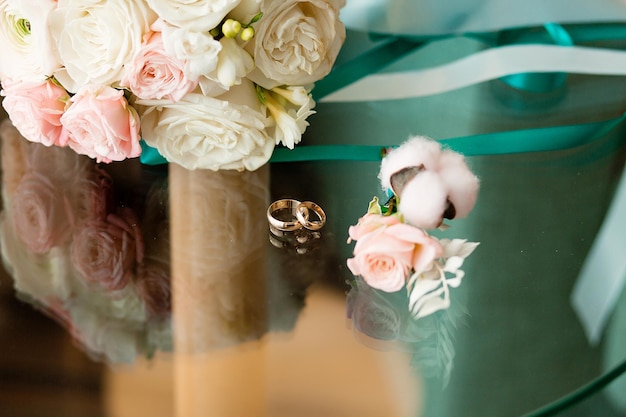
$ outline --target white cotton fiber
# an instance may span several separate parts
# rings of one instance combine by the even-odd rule
[[[382,161],[379,176],[384,192],[391,188],[390,178],[393,174],[407,167],[418,166],[423,165],[426,170],[436,170],[438,165],[438,159],[441,151],[439,143],[435,141],[422,136],[416,136],[411,138],[406,142],[389,152]]]
[[[441,223],[449,201],[453,205],[456,212],[454,218],[466,217],[475,205],[479,184],[478,178],[471,172],[466,163],[463,155],[450,150],[442,150],[440,145],[437,141],[421,136],[415,136],[388,153],[382,161],[379,176],[384,191],[391,189],[391,177],[406,168],[413,167],[423,167],[416,175],[405,183],[404,187],[392,191],[401,193],[398,197],[400,201],[399,211],[403,214],[407,222],[416,226],[430,229],[438,227]]]
[[[438,227],[443,220],[443,214],[447,205],[447,193],[440,176],[433,172],[427,171],[423,171],[406,183],[400,201],[399,210],[403,215],[406,222],[415,226],[427,229],[434,229]]]

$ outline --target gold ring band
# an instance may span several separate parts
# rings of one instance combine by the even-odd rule
[[[280,231],[292,231],[297,230],[303,227],[303,225],[297,216],[298,212],[297,208],[301,205],[300,201],[293,199],[282,199],[274,202],[267,208],[267,219],[271,226]],[[291,219],[286,220],[276,217],[279,211],[286,209],[290,211]],[[304,220],[308,220],[308,210],[305,216],[303,213],[303,218],[307,218]]]
[[[296,208],[296,217],[303,227],[309,230],[315,231],[321,229],[325,225],[326,221],[326,215],[322,208],[317,204],[313,202],[309,201],[304,201],[299,204]],[[318,219],[313,221],[309,220],[311,210],[317,215]]]

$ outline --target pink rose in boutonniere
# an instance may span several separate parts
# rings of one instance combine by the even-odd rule
[[[141,125],[136,110],[129,105],[122,91],[109,87],[92,85],[88,85],[79,90],[70,100],[71,104],[61,118],[65,130],[62,142],[78,153],[94,158],[99,162],[121,161],[125,159],[139,156],[141,152],[139,129]]]
[[[414,271],[418,273],[428,270],[436,258],[441,255],[442,249],[438,241],[432,238],[422,230],[401,222],[396,216],[387,216],[380,214],[366,214],[357,225],[350,228],[350,238],[357,241],[354,250],[354,258],[348,259],[347,264],[353,275],[360,275],[371,287],[388,292],[398,291],[404,287],[410,272]]]

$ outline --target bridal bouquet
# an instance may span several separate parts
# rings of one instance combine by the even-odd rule
[[[49,146],[68,146],[76,152],[106,163],[139,156],[142,151],[141,138],[169,161],[188,168],[254,170],[267,162],[278,143],[292,149],[300,140],[315,106],[311,96],[312,85],[329,73],[345,38],[345,28],[337,17],[346,0],[134,0],[0,0],[0,42],[3,46],[0,69],[4,107],[13,123],[25,138]]]

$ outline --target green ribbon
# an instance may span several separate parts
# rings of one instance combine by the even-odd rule
[[[568,74],[563,73],[543,73],[539,74],[529,73],[521,73],[507,76],[502,78],[502,81],[517,89],[538,93],[552,91],[564,86]],[[554,44],[561,46],[573,46],[574,42],[571,36],[561,25],[554,23],[546,23],[544,27],[549,35]]]
[[[626,112],[620,116],[602,121],[589,123],[509,131],[475,135],[439,140],[441,144],[467,156],[481,156],[555,151],[573,148],[587,144],[605,135],[626,120]],[[275,163],[282,162],[317,161],[339,160],[348,161],[381,161],[381,150],[386,146],[380,145],[313,145],[311,146],[298,146],[292,150],[285,148],[276,148],[269,162]]]

